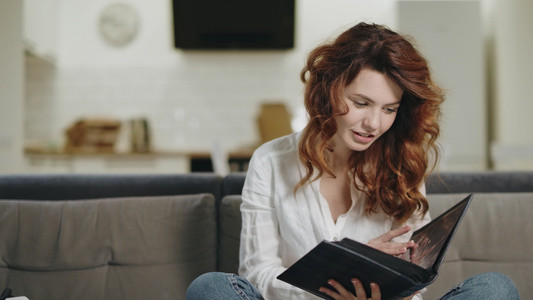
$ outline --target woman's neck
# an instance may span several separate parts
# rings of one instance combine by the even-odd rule
[[[346,173],[350,168],[349,164],[350,158],[354,151],[346,147],[340,142],[335,140],[334,138],[331,145],[332,151],[328,152],[328,159],[333,172],[335,173],[339,172]]]

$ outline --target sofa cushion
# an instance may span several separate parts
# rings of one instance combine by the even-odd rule
[[[533,193],[476,193],[470,207],[465,216],[448,251],[439,275],[435,283],[429,287],[426,298],[431,299],[436,299],[456,284],[469,277],[479,273],[497,271],[508,275],[516,284],[522,296],[533,295],[533,287],[529,283],[533,275],[533,259],[530,254],[533,247],[533,219],[530,215],[533,210]],[[430,204],[430,212],[432,216],[437,216],[466,196],[466,194],[431,194],[427,196]]]
[[[222,193],[221,191],[221,196],[222,198],[229,195],[240,195],[242,192],[243,187],[246,177],[246,173],[244,172],[239,172],[235,173],[231,173],[226,176],[223,177],[221,185]]]
[[[216,223],[215,200],[212,194],[197,194],[195,195],[115,198],[67,201],[0,200],[0,287],[11,287],[15,295],[25,295],[31,299],[178,299],[184,297],[187,286],[200,274],[216,270]]]
[[[240,235],[242,224],[240,209],[240,207],[242,200],[240,195],[229,195],[222,199],[220,207],[220,219],[219,242],[218,255],[219,259],[218,264],[218,270],[223,272],[234,273],[238,273],[239,261],[239,255]]]

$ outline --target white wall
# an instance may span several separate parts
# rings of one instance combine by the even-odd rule
[[[531,114],[533,110],[533,98],[531,90],[533,83],[533,26],[533,19],[531,15],[533,11],[533,1],[523,0],[507,0],[498,2],[496,8],[494,50],[495,57],[494,66],[494,81],[495,85],[494,94],[494,111],[493,118],[496,123],[494,135],[493,152],[495,167],[501,169],[533,169],[533,136],[531,132],[533,121]]]
[[[19,0],[1,0],[0,5],[0,45],[0,159],[0,173],[12,173],[21,171],[23,160],[22,150],[23,130],[23,58],[22,35],[22,2]]]
[[[299,73],[306,55],[318,43],[360,21],[366,21],[386,24],[397,29],[396,5],[400,0],[328,0],[297,0],[296,46],[293,50],[274,52],[244,52],[240,51],[206,52],[186,52],[172,48],[171,1],[124,0],[137,8],[141,18],[141,31],[132,44],[124,48],[114,48],[105,44],[98,34],[97,20],[99,12],[110,1],[54,0],[43,0],[57,6],[57,28],[50,28],[46,32],[58,40],[49,47],[56,53],[54,65],[37,60],[29,60],[26,73],[25,137],[53,146],[62,146],[64,129],[77,118],[89,115],[108,115],[124,120],[138,116],[147,116],[154,132],[154,145],[157,150],[209,150],[213,141],[223,141],[223,147],[231,149],[253,145],[258,141],[255,119],[261,101],[278,100],[286,102],[294,116],[301,112],[302,86],[299,80]],[[485,36],[495,40],[496,75],[489,84],[489,90],[494,89],[495,117],[497,123],[493,125],[497,143],[505,145],[518,144],[533,145],[533,139],[524,132],[532,124],[527,115],[532,103],[528,100],[533,60],[528,52],[533,38],[529,32],[533,22],[526,14],[531,11],[531,1],[517,0],[480,0]],[[470,123],[468,119],[445,116],[455,128],[468,132]],[[469,146],[460,141],[463,150]],[[476,124],[481,120],[473,116]]]
[[[141,18],[141,31],[131,44],[123,48],[114,48],[106,44],[98,34],[97,19],[100,12],[109,1],[63,1],[59,23],[59,41],[55,67],[31,59],[27,72],[27,108],[28,119],[26,135],[31,140],[46,140],[45,144],[63,145],[63,129],[78,117],[98,115],[114,116],[124,120],[139,116],[147,116],[152,127],[155,148],[159,150],[209,150],[213,141],[220,140],[225,148],[233,149],[253,145],[258,141],[255,119],[262,101],[285,101],[294,115],[301,108],[302,90],[299,74],[308,51],[326,38],[362,20],[391,24],[395,23],[394,1],[359,1],[343,0],[327,1],[313,0],[297,1],[296,48],[286,51],[225,51],[215,52],[203,51],[185,52],[174,48],[171,27],[171,1],[128,0],[138,11]]]

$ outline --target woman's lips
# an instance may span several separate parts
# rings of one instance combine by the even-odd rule
[[[364,143],[368,143],[372,141],[374,139],[375,135],[365,133],[361,133],[353,131],[355,137],[359,142]]]

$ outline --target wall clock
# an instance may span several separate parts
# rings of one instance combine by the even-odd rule
[[[102,37],[109,45],[117,47],[123,47],[130,43],[138,33],[140,25],[140,20],[137,11],[130,5],[123,3],[114,3],[107,6],[101,11],[98,22],[99,30]]]

